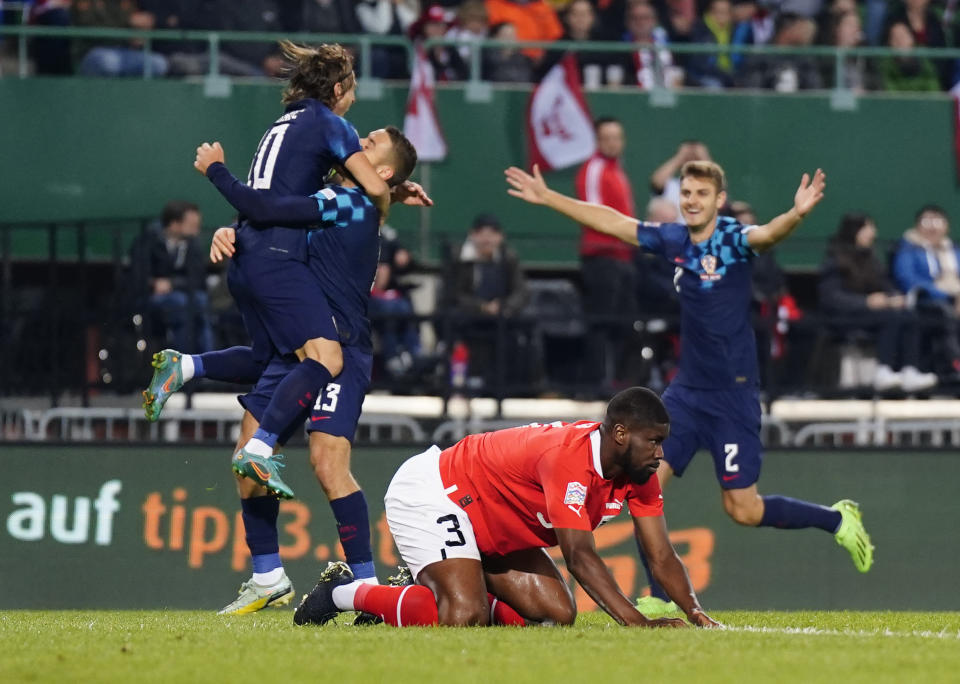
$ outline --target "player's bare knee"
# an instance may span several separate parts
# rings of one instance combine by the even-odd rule
[[[447,626],[486,626],[490,624],[490,608],[486,601],[454,600],[449,600],[439,605],[439,624]]]
[[[558,602],[550,609],[548,620],[554,624],[561,625],[571,625],[575,622],[577,615],[577,609],[575,604],[571,602]]]
[[[741,525],[748,526],[758,526],[762,518],[762,507],[756,505],[752,502],[742,502],[725,499],[724,504],[725,509],[730,518],[735,522]]]
[[[339,375],[343,367],[343,355],[339,342],[322,338],[319,338],[308,341],[298,352],[298,356],[302,359],[308,358],[322,365],[330,372],[331,376],[335,376]]]

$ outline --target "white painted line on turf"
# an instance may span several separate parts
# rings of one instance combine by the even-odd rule
[[[845,630],[823,629],[813,627],[797,628],[782,628],[747,626],[726,626],[722,629],[733,632],[805,635],[843,636],[866,637],[874,637],[878,636],[900,638],[914,637],[919,638],[937,639],[960,640],[960,631],[949,631],[945,629],[939,632],[914,630],[909,632],[896,632],[889,629],[872,631],[858,630]]]

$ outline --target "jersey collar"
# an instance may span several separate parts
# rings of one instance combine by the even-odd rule
[[[600,477],[606,479],[603,473],[600,457],[600,447],[601,437],[599,427],[590,433],[590,445],[594,469]]]

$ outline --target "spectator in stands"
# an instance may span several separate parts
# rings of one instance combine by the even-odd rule
[[[843,216],[836,232],[830,242],[819,285],[820,305],[825,314],[837,318],[833,326],[841,331],[866,330],[875,333],[877,365],[873,387],[879,391],[902,389],[908,393],[932,388],[937,382],[936,374],[920,372],[917,367],[920,359],[920,334],[918,316],[907,308],[907,297],[898,293],[888,278],[884,263],[874,251],[877,230],[872,218],[863,213],[849,213]]]
[[[864,57],[854,56],[846,56],[840,66],[840,83],[836,84],[836,69],[832,59],[823,63],[824,82],[859,93],[869,90],[876,90],[879,86],[879,76],[872,67],[873,63]],[[839,48],[849,49],[861,46],[863,42],[862,26],[859,14],[853,10],[837,15],[831,15],[832,23],[828,28],[830,44]]]
[[[159,227],[149,229],[136,239],[130,253],[134,288],[142,293],[140,302],[161,325],[171,347],[192,353],[202,353],[213,348],[212,333],[208,318],[208,299],[206,289],[207,250],[198,239],[202,218],[197,206],[187,201],[171,201],[164,206]]]
[[[50,75],[67,75],[73,72],[69,38],[39,37],[33,39],[30,44],[30,50],[37,74]],[[35,0],[30,9],[30,24],[42,26],[69,26],[71,22],[70,5],[73,0]]]
[[[886,34],[889,42],[892,28],[898,24],[903,24],[909,31],[913,39],[911,47],[915,46],[935,48],[948,47],[949,43],[941,18],[931,4],[930,0],[905,0],[888,12],[886,20]],[[941,89],[948,90],[954,84],[955,60],[942,59],[933,64]],[[898,38],[899,43],[905,42]]]
[[[687,81],[690,85],[714,89],[730,87],[734,84],[735,64],[731,53],[720,52],[713,54],[700,54],[690,55],[687,60],[686,71]],[[735,28],[730,0],[710,0],[702,17],[693,28],[690,38],[691,42],[716,45],[719,49],[734,44]]]
[[[674,63],[673,56],[667,47],[668,41],[667,31],[659,25],[654,7],[644,0],[631,0],[627,5],[624,21],[626,29],[622,39],[627,42],[642,44],[636,51],[619,57],[620,64],[625,73],[625,83],[636,85],[645,91],[656,87],[677,88],[682,85],[684,76],[683,69]]]
[[[614,237],[602,233],[582,225],[579,251],[584,297],[584,309],[591,316],[616,320],[598,320],[591,328],[589,353],[594,374],[603,382],[601,392],[613,389],[612,383],[618,375],[617,369],[637,311],[636,302],[637,277],[634,255],[636,248]],[[621,164],[625,148],[625,135],[620,120],[602,116],[594,122],[597,144],[595,154],[579,168],[575,181],[577,199],[611,207],[628,216],[635,216],[635,202],[630,182]]]
[[[352,0],[300,0],[302,7],[302,16],[299,30],[318,33],[342,33],[353,34],[362,32],[363,28],[359,21],[356,3]]]
[[[451,81],[462,81],[467,79],[469,75],[469,67],[464,61],[456,47],[449,45],[435,45],[427,50],[427,56],[434,70],[435,77],[438,82]],[[453,23],[453,13],[435,4],[426,8],[421,16],[410,28],[410,35],[413,40],[443,38]]]
[[[914,36],[906,24],[900,22],[890,25],[888,33],[888,46],[898,51],[898,56],[882,58],[880,66],[881,80],[884,89],[890,91],[940,91],[940,84],[936,70],[931,62],[927,58],[913,56],[909,53],[915,48]]]
[[[815,59],[807,56],[792,55],[759,55],[747,60],[741,82],[744,87],[771,89],[786,93],[795,92],[799,90],[818,89],[823,88],[823,81]],[[816,31],[816,25],[812,19],[796,14],[785,13],[780,15],[777,19],[773,45],[780,47],[806,47],[812,45]]]
[[[954,374],[960,371],[960,345],[958,341],[958,322],[960,318],[960,249],[949,237],[949,222],[945,211],[937,205],[926,205],[917,213],[913,227],[907,230],[897,246],[893,261],[893,276],[900,290],[911,298],[915,298],[917,311],[936,322],[934,339],[937,358],[943,372]]]
[[[226,0],[196,0],[192,2],[170,2],[166,0],[140,0],[141,11],[151,13],[155,28],[212,31],[227,30],[226,14],[232,9]],[[203,41],[159,40],[152,45],[156,51],[165,56],[169,65],[168,74],[174,76],[195,76],[210,73],[210,56],[207,43]],[[232,76],[264,76],[262,65],[250,63],[234,56],[227,51],[221,49],[218,54],[218,69],[221,74]]]
[[[165,76],[168,70],[168,62],[164,56],[155,52],[144,52],[140,41],[79,40],[74,43],[79,59],[79,73],[88,76],[98,76],[117,77],[142,75],[149,64],[149,69],[154,76]],[[105,27],[150,30],[155,28],[154,16],[148,12],[141,11],[133,0],[76,0],[71,6],[71,23],[79,27]]]
[[[409,251],[401,245],[393,228],[389,226],[382,226],[380,256],[368,309],[374,331],[379,335],[380,349],[387,371],[396,378],[409,373],[421,353],[421,345],[417,322],[411,318],[404,319],[395,317],[413,317],[414,310],[408,293],[397,278],[410,269],[412,259]]]
[[[283,24],[283,0],[243,0],[243,2],[230,2],[221,8],[221,27],[228,31],[238,31],[283,32],[286,28]],[[257,74],[275,78],[284,77],[287,64],[276,42],[250,41],[226,41],[221,44],[221,49],[224,53],[257,69]]]
[[[458,50],[465,63],[469,64],[474,46],[470,43],[474,43],[487,37],[491,33],[485,3],[481,0],[465,0],[457,7],[456,24],[447,32],[447,37],[462,41],[467,44],[459,46]]]
[[[510,318],[519,313],[525,304],[528,296],[525,278],[517,256],[506,244],[499,219],[491,214],[480,214],[474,219],[467,238],[454,258],[450,274],[453,280],[445,290],[453,296],[453,311],[466,316],[462,323],[457,326],[460,339],[465,342],[469,350],[471,374],[480,376],[488,388],[495,385],[497,377],[497,318]],[[504,356],[508,363],[517,363],[520,358],[517,331],[508,327],[507,346]]]
[[[493,26],[507,21],[515,26],[518,41],[555,41],[563,35],[563,28],[552,6],[543,0],[485,0],[489,23]],[[524,53],[538,66],[544,55],[543,49],[525,49]]]
[[[533,81],[533,64],[529,57],[518,48],[501,47],[499,48],[485,48],[483,52],[482,72],[483,80],[497,82],[514,82],[521,83]],[[490,28],[490,38],[502,41],[516,42],[516,30],[512,23],[504,22]]]
[[[689,140],[681,143],[675,154],[660,164],[650,177],[650,188],[652,196],[665,198],[675,205],[679,216],[680,194],[679,170],[687,161],[712,161],[709,150],[705,144],[698,140]],[[677,219],[682,223],[682,217]]]
[[[609,82],[618,85],[623,81],[624,72],[622,66],[611,58],[616,56],[606,52],[578,51],[575,55],[579,66],[581,81],[586,89],[595,89]],[[595,8],[590,0],[571,0],[561,15],[565,30],[559,40],[570,41],[596,41],[604,38],[597,25]],[[541,64],[541,75],[545,73],[567,53],[561,50],[550,50]],[[608,70],[608,64],[614,68]]]
[[[419,0],[363,0],[356,5],[357,17],[364,32],[378,36],[405,36],[419,15]],[[401,46],[378,46],[371,48],[372,73],[376,78],[397,79],[409,78],[409,69],[407,51]]]

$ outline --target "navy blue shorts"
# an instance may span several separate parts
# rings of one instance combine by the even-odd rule
[[[664,458],[677,475],[681,476],[698,450],[707,449],[713,456],[716,477],[723,489],[739,489],[749,487],[759,479],[762,461],[762,445],[760,440],[761,410],[758,393],[755,389],[708,390],[670,384],[662,398],[671,421],[669,438],[663,443]]]
[[[274,357],[293,353],[311,339],[324,338],[337,341],[339,337],[331,310],[321,286],[306,264],[295,260],[278,260],[239,255],[231,260],[228,272],[228,286],[242,316],[248,333],[251,338],[254,357],[263,363]]]
[[[366,393],[370,383],[373,359],[372,355],[352,346],[343,347],[344,366],[340,374],[334,378],[318,396],[314,405],[303,413],[303,420],[309,419],[305,428],[309,432],[317,432],[347,438],[352,444]],[[274,357],[251,392],[239,398],[240,403],[259,421],[277,385],[298,363],[295,357]],[[279,437],[279,442],[284,443],[301,428],[301,421],[297,420],[287,432]]]

